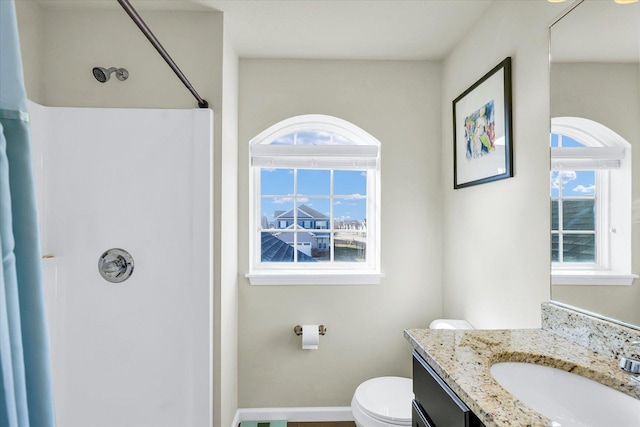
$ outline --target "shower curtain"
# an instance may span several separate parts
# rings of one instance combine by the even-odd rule
[[[55,426],[51,382],[48,339],[44,308],[41,259],[30,148],[26,93],[23,80],[14,0],[0,0],[0,245],[2,260],[0,264],[0,427],[46,427]]]

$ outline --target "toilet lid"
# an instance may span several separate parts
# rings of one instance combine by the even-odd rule
[[[394,377],[381,377],[367,380],[359,386],[354,394],[354,398],[364,412],[368,415],[381,421],[392,421],[410,425],[411,421],[411,403],[414,397],[412,390],[412,380],[408,378]]]

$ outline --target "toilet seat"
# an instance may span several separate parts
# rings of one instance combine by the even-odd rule
[[[380,423],[379,425],[402,426],[411,426],[411,403],[414,397],[412,390],[412,380],[408,378],[394,377],[377,377],[364,382],[356,389],[352,401],[352,409],[359,409],[365,415]]]

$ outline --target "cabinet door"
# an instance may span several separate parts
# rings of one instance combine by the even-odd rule
[[[414,351],[413,364],[413,390],[415,395],[415,399],[424,410],[433,427],[469,427],[482,425],[477,417],[425,361],[419,354]]]

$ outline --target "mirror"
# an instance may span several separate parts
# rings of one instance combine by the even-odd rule
[[[558,117],[579,117],[603,125],[627,142],[626,158],[609,159],[607,165],[593,166],[593,159],[586,155],[574,164],[559,159],[569,151],[553,151],[559,144],[552,139],[552,164],[559,170],[552,173],[552,258],[553,262],[551,296],[553,301],[640,328],[640,280],[629,275],[640,272],[640,45],[640,3],[618,4],[612,0],[582,0],[568,6],[568,12],[550,27],[550,63],[551,111],[552,123],[558,123]],[[593,265],[615,263],[620,259],[627,260],[627,283],[611,280],[618,284],[602,283],[608,280],[592,280]],[[614,166],[621,170],[626,167],[627,203],[618,204],[611,199],[623,188],[615,178],[600,178],[616,176],[622,172],[600,172]],[[563,269],[573,269],[582,284],[563,284]],[[605,256],[616,244],[614,240],[627,235],[622,251]],[[594,247],[578,254],[571,252],[571,244]],[[560,147],[575,147],[574,141],[567,139],[564,133],[562,141],[568,141]],[[566,219],[571,215],[582,216],[572,223]],[[626,219],[627,226],[618,222],[617,214]],[[605,218],[604,229],[596,225]],[[583,269],[586,264],[591,264],[589,273]],[[552,134],[560,129],[552,124]],[[582,146],[593,146],[590,142]]]

